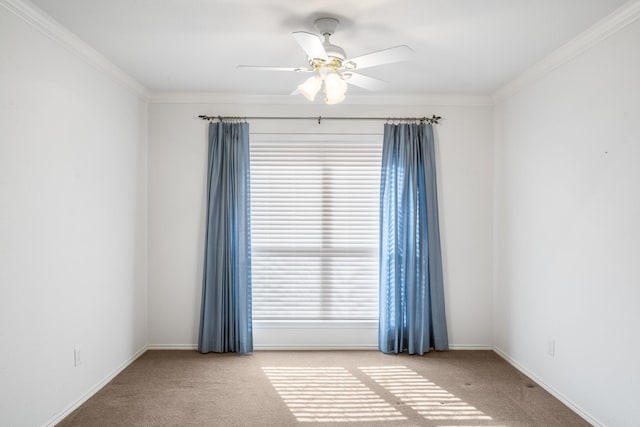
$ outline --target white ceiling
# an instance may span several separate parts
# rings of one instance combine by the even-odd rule
[[[382,94],[450,94],[483,95],[491,93],[622,5],[623,0],[274,0],[31,0],[39,7],[153,92],[180,91],[273,95],[289,93],[308,76],[295,73],[235,69],[240,64],[288,66],[306,66],[306,56],[290,35],[292,31],[316,32],[313,23],[317,17],[336,17],[342,22],[331,42],[344,48],[349,58],[404,43],[416,51],[414,60],[364,70],[360,73],[390,82]]]

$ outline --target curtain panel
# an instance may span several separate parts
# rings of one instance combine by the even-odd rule
[[[385,124],[384,131],[381,177],[380,202],[379,347],[384,353],[397,353],[406,351],[410,354],[423,354],[431,349],[448,350],[448,341],[443,288],[443,276],[438,218],[434,138],[431,124]]]
[[[200,352],[237,352],[243,354],[253,352],[251,299],[250,165],[249,150],[249,123],[209,123],[208,145],[207,204],[202,301],[198,348]]]

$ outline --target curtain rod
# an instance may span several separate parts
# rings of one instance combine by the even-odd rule
[[[199,115],[198,118],[205,120],[217,120],[221,121],[226,120],[303,120],[317,120],[320,125],[322,120],[372,120],[392,122],[400,121],[401,122],[419,122],[424,123],[437,124],[442,117],[434,115],[431,117],[354,117],[333,117],[311,116],[306,117],[298,116],[245,116],[217,116]]]

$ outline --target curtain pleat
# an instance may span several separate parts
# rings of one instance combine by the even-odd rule
[[[444,302],[442,262],[439,232],[435,159],[433,131],[431,124],[386,124],[384,130],[380,199],[380,274],[379,349],[386,353],[397,353],[406,351],[410,354],[423,354],[431,349],[448,350],[448,341]]]
[[[198,348],[200,352],[237,352],[243,354],[253,352],[251,301],[250,197],[249,125],[245,123],[222,123],[209,123],[208,172],[206,230],[202,301]]]

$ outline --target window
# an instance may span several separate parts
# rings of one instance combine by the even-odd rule
[[[260,134],[251,136],[251,187],[253,320],[375,320],[378,316],[378,244],[379,188],[381,153],[381,135],[357,135]]]

